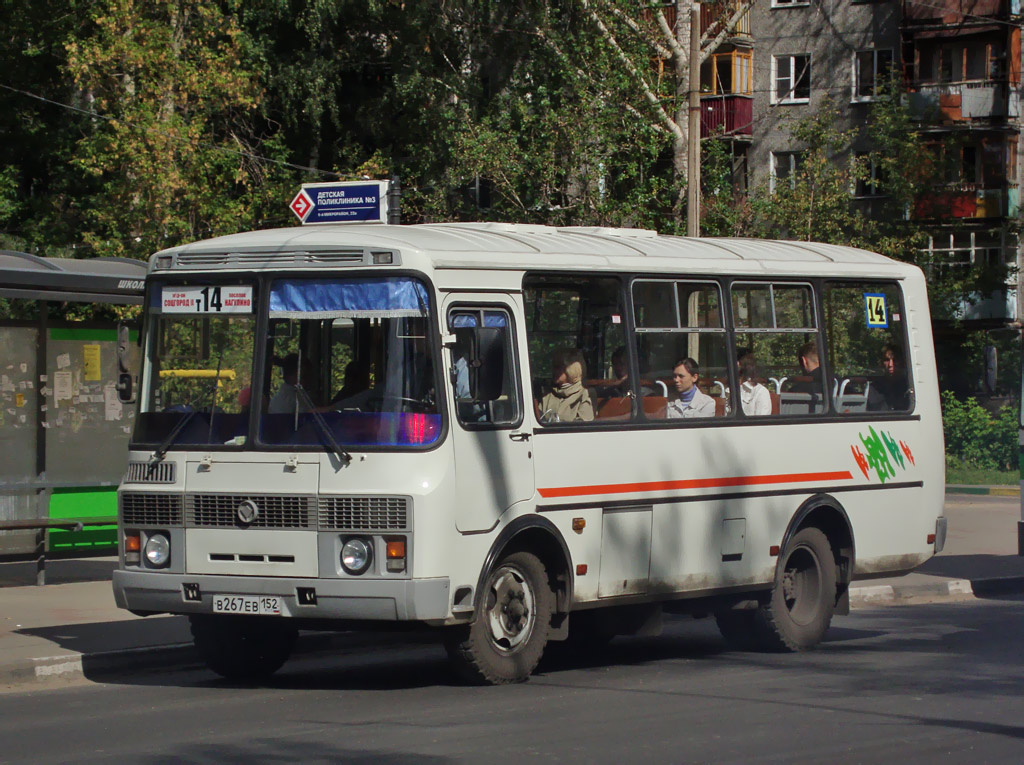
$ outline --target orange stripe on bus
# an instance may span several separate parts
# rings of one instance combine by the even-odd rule
[[[665,481],[543,488],[538,490],[542,498],[553,498],[605,494],[615,494],[705,488],[713,488],[830,481],[853,479],[849,471],[825,472],[752,476],[743,476]]]

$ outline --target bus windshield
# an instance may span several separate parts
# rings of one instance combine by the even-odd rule
[[[355,278],[294,278],[270,280],[268,301],[255,300],[258,285],[154,285],[151,297],[142,403],[133,442],[156,446],[158,451],[197,446],[288,448],[380,447],[429,446],[441,435],[441,421],[437,401],[439,371],[429,321],[430,294],[422,283],[410,277],[363,277]],[[268,313],[266,337],[256,338],[257,313],[261,302]],[[255,408],[255,440],[250,431],[251,413]]]
[[[331,438],[343,446],[426,446],[437,440],[442,429],[438,405],[439,371],[428,320],[430,299],[425,285],[410,277],[275,279],[270,287],[265,396],[261,404],[257,439],[266,446],[320,445]]]
[[[150,293],[146,356],[147,364],[140,412],[133,440],[140,443],[170,445],[224,444],[240,446],[246,442],[250,391],[253,377],[256,321],[253,309],[253,285],[224,285],[156,284]]]

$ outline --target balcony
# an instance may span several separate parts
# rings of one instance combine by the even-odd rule
[[[983,81],[949,83],[924,83],[913,86],[908,94],[910,111],[914,119],[939,122],[943,124],[950,124],[980,120],[988,120],[1020,117],[1020,94],[1016,88],[1012,88],[1005,82]]]
[[[713,95],[701,97],[701,137],[703,138],[719,134],[738,136],[750,136],[752,132],[752,109],[753,101],[750,96],[738,95]]]
[[[1019,189],[1015,187],[990,189],[976,188],[968,185],[960,188],[937,191],[920,202],[915,209],[915,217],[920,218],[987,219],[1009,217],[1015,217],[1019,210]]]
[[[744,0],[719,0],[715,2],[701,2],[701,36],[706,35],[710,31],[712,35],[717,35],[742,4]],[[747,39],[751,38],[750,27],[750,15],[748,10],[739,20],[728,39],[742,38]]]

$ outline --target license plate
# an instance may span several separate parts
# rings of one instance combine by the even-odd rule
[[[254,615],[281,615],[280,602],[278,597],[272,596],[248,596],[226,595],[215,595],[213,599],[213,613],[220,613]]]

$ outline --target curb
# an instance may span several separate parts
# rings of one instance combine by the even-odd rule
[[[894,585],[852,586],[849,590],[851,608],[866,608],[884,605],[907,604],[938,599],[954,600],[966,600],[977,597],[986,597],[1024,592],[1024,575],[973,580],[960,579],[954,580],[943,580],[933,583],[909,585]]]
[[[946,485],[945,490],[945,494],[958,494],[1013,497],[1019,497],[1021,493],[1020,486],[982,486],[960,485]]]

